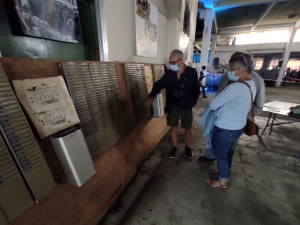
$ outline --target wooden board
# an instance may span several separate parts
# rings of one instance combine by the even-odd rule
[[[131,101],[128,95],[126,84],[126,79],[123,67],[124,63],[125,62],[117,62],[115,63],[118,76],[118,79],[120,91],[121,93],[124,110],[124,114],[126,114],[127,121],[127,125],[129,129],[132,129],[134,126],[134,121],[132,109],[131,105]]]
[[[94,160],[96,171],[96,175],[80,188],[69,185],[53,148],[48,137],[41,140],[34,128],[32,129],[53,176],[58,186],[48,197],[32,207],[21,216],[14,220],[12,224],[17,225],[42,224],[46,225],[82,224],[92,225],[97,223],[136,173],[137,169],[169,129],[166,124],[166,117],[151,119],[134,128],[131,120],[132,116],[126,88],[122,65],[125,62],[116,62],[116,66],[121,97],[124,110],[124,114],[128,120],[127,126],[132,129],[128,134],[111,147],[100,154]],[[61,60],[50,60],[19,58],[0,58],[9,80],[31,78],[40,78],[57,76],[62,74],[58,65]]]
[[[79,188],[70,185],[66,183],[57,187],[48,198],[35,205],[22,215],[11,223],[13,225],[25,225],[38,224],[49,225],[82,224],[93,225],[97,224],[108,209],[136,173],[138,168],[152,150],[166,133],[170,129],[166,125],[166,117],[152,119],[152,120],[143,123],[137,127],[133,128],[128,135],[123,138],[110,148],[99,155],[95,161],[96,173],[89,181]]]

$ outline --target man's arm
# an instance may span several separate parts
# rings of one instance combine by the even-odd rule
[[[198,79],[197,74],[196,72],[194,76],[195,78],[193,90],[193,94],[195,98],[195,104],[196,104],[200,94],[200,85]]]
[[[254,107],[254,116],[256,116],[260,115],[263,109],[265,101],[265,87],[264,82],[261,78],[260,86],[258,88],[257,86],[257,91],[254,102],[255,106]]]
[[[225,73],[224,73],[221,79],[220,84],[217,91],[217,95],[225,89],[228,84],[229,80],[227,72]]]
[[[165,73],[161,78],[161,79],[154,83],[151,93],[150,92],[149,96],[155,98],[158,93],[163,89],[166,87],[167,83],[167,76]]]
[[[238,93],[236,90],[235,85],[229,85],[212,100],[209,106],[211,110],[216,110],[222,106],[230,102],[238,97]]]

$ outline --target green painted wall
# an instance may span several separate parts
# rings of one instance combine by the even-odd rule
[[[93,60],[93,49],[98,46],[96,20],[95,11],[93,3],[88,3],[83,0],[78,0],[78,4],[84,39],[84,44],[78,44],[68,43],[44,39],[26,36],[22,33],[20,25],[13,5],[12,0],[0,0],[0,50],[3,57],[27,57],[31,58],[54,59],[77,60]]]

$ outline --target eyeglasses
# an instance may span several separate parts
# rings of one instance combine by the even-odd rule
[[[174,65],[179,61],[182,59],[178,59],[177,61],[169,62],[170,65]]]

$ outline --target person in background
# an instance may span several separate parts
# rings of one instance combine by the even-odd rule
[[[256,116],[260,115],[263,109],[265,101],[265,86],[264,81],[256,72],[252,71],[250,77],[251,75],[251,79],[254,81],[256,88],[256,95],[254,95],[254,115]],[[235,83],[235,81],[230,79],[227,72],[222,76],[221,80],[217,93],[217,95],[223,91],[227,86],[233,83]],[[200,163],[202,161],[214,161],[215,157],[214,153],[212,149],[207,149],[206,147],[204,156],[200,156],[199,159]],[[235,153],[238,143],[238,138],[233,144],[231,150],[234,154]],[[230,57],[232,58],[243,55],[244,54],[246,54],[242,52],[236,52]],[[253,66],[250,62],[249,66],[249,70],[254,68],[253,67]],[[251,117],[251,112],[249,112],[248,115],[248,119],[252,118]]]
[[[291,71],[291,78],[296,78],[297,74],[297,70],[295,69]]]
[[[213,131],[212,138],[212,146],[216,157],[218,169],[214,168],[211,168],[211,172],[219,174],[219,179],[207,179],[207,182],[211,187],[216,188],[227,189],[229,179],[233,156],[232,146],[244,131],[246,124],[247,116],[252,106],[251,95],[256,96],[256,89],[254,81],[251,79],[251,75],[253,68],[253,62],[252,57],[248,54],[245,53],[241,55],[234,55],[229,62],[231,71],[228,72],[228,77],[230,80],[235,82],[228,86],[212,100],[209,106],[210,110],[219,110]]]
[[[159,80],[154,84],[151,92],[146,100],[146,105],[151,106],[155,97],[162,89],[166,88],[167,110],[167,125],[171,127],[171,132],[173,147],[169,154],[169,158],[173,158],[178,150],[177,148],[178,140],[178,130],[179,120],[181,120],[181,126],[185,131],[185,150],[188,157],[192,159],[193,155],[191,148],[190,149],[192,135],[191,130],[193,119],[192,109],[197,102],[200,94],[200,89],[197,72],[195,69],[184,64],[184,55],[182,51],[176,49],[172,51],[169,57],[170,70],[167,70],[160,80]]]
[[[286,83],[286,81],[289,81],[291,77],[291,69],[289,68],[287,68],[284,78],[281,80],[283,80],[282,87],[285,87]]]
[[[205,94],[205,88],[201,81],[204,79],[205,79],[205,74],[206,66],[202,66],[202,70],[200,72],[199,80],[199,84],[202,89],[203,94],[203,98],[207,98],[207,96]]]
[[[300,68],[299,68],[297,73],[296,80],[296,84],[300,85]]]

